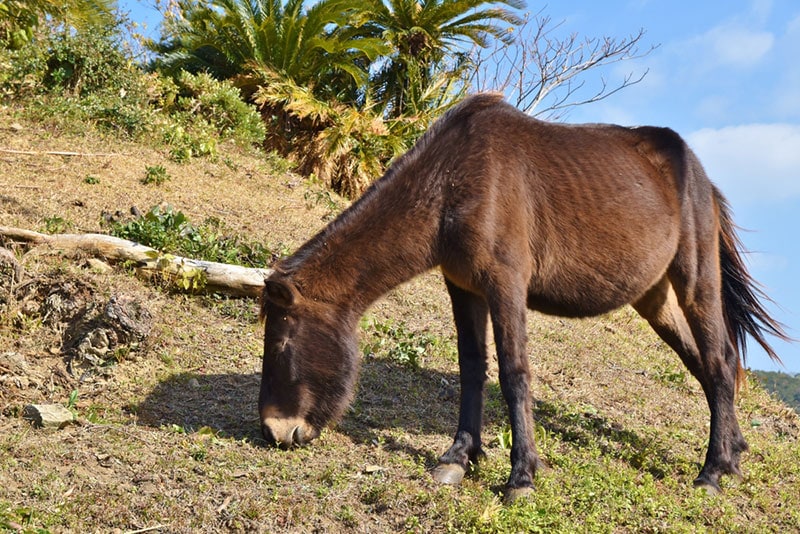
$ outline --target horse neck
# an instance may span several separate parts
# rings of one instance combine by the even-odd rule
[[[439,230],[438,187],[419,176],[410,177],[407,169],[387,176],[378,182],[361,198],[296,254],[300,259],[300,265],[294,272],[294,278],[305,297],[332,303],[340,309],[351,311],[355,321],[376,300],[391,289],[432,268],[438,263],[435,257],[436,240]]]

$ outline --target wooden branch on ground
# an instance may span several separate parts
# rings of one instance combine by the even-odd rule
[[[89,153],[66,151],[32,151],[8,149],[0,149],[0,153],[23,155],[52,155],[74,157],[113,157],[126,155],[127,154],[115,153]]]
[[[89,255],[113,261],[133,261],[139,269],[146,273],[156,273],[179,279],[195,279],[194,274],[202,273],[203,283],[198,289],[225,293],[234,296],[244,296],[258,298],[264,286],[264,279],[272,273],[271,269],[250,268],[242,266],[199,260],[164,254],[152,248],[127,240],[103,234],[46,234],[18,228],[0,226],[0,236],[66,252],[82,252]]]

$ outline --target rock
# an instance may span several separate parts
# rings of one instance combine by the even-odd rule
[[[0,353],[0,368],[4,369],[15,374],[24,374],[28,372],[29,368],[24,356],[15,352]]]
[[[61,405],[57,404],[31,404],[24,407],[24,418],[30,420],[37,426],[47,428],[62,428],[74,421],[74,415],[68,409]]]
[[[376,474],[381,473],[386,470],[385,469],[384,467],[377,465],[367,465],[364,469],[364,473],[367,474]]]

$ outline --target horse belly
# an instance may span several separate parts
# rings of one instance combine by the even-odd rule
[[[600,280],[594,276],[589,276],[581,278],[573,276],[564,281],[551,281],[552,285],[543,290],[537,282],[532,283],[528,293],[527,304],[529,309],[547,314],[568,317],[587,317],[599,315],[612,311],[636,300],[650,287],[657,281],[658,277],[641,284],[616,285],[614,281]]]
[[[572,232],[564,231],[557,237],[551,236],[549,242],[533,249],[533,267],[528,289],[528,306],[532,309],[552,314],[577,317],[603,314],[636,300],[663,276],[677,251],[679,227],[675,218],[665,213],[658,213],[651,217],[626,218],[623,214],[618,215],[613,226],[606,226],[602,231],[588,223]]]

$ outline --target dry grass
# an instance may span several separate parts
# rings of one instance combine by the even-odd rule
[[[0,529],[111,532],[153,528],[164,532],[215,531],[302,532],[627,531],[789,531],[800,523],[800,427],[797,416],[754,386],[741,392],[738,415],[753,450],[745,456],[743,480],[725,479],[725,495],[708,499],[689,488],[704,453],[709,415],[699,387],[641,319],[628,308],[596,320],[577,321],[530,315],[529,334],[538,445],[552,470],[540,478],[532,501],[504,508],[496,495],[508,473],[508,453],[499,437],[508,428],[494,364],[487,398],[486,459],[459,488],[437,487],[426,473],[449,445],[456,423],[458,377],[449,307],[439,276],[431,272],[390,293],[369,311],[362,336],[366,344],[376,335],[370,324],[401,323],[411,333],[437,338],[418,368],[401,365],[382,353],[364,358],[358,397],[340,425],[325,432],[313,446],[288,452],[266,448],[258,432],[256,405],[260,366],[261,335],[253,302],[174,295],[136,279],[120,266],[108,275],[90,271],[81,259],[35,253],[24,256],[15,248],[29,276],[40,284],[79,280],[99,301],[114,294],[132,295],[148,305],[156,325],[146,345],[122,358],[109,372],[80,381],[66,372],[61,332],[34,315],[18,315],[20,302],[7,301],[0,322],[0,353],[21,356],[25,369],[0,369]],[[184,166],[172,164],[158,150],[94,136],[68,137],[25,122],[23,130],[0,128],[0,148],[40,151],[117,152],[123,156],[93,157],[26,156],[0,153],[0,224],[42,230],[55,218],[74,231],[103,231],[101,215],[168,202],[197,222],[215,216],[232,232],[260,242],[296,247],[324,224],[329,206],[311,201],[319,191],[296,177],[277,172],[260,156],[225,148],[219,162],[200,160]],[[21,418],[23,405],[33,402],[65,403],[76,389],[78,423],[58,431],[40,431]],[[172,179],[160,186],[141,184],[146,166],[164,165]],[[16,121],[6,114],[0,124]]]

